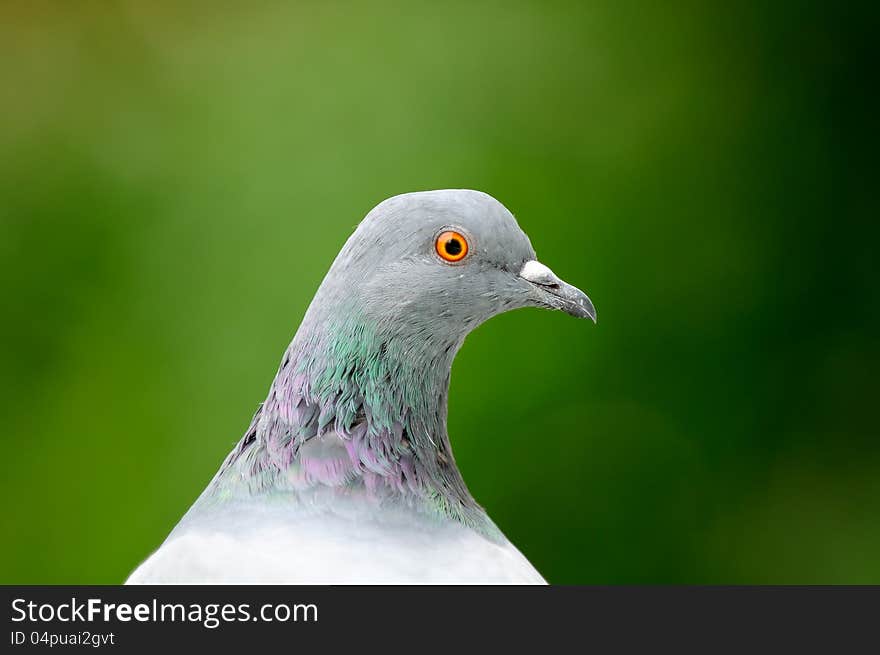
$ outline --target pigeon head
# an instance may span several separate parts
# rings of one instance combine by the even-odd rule
[[[596,312],[587,295],[565,282],[537,260],[531,242],[502,203],[479,191],[447,190],[399,195],[380,203],[362,221],[341,250],[317,292],[282,362],[268,395],[247,432],[224,466],[220,480],[243,480],[249,490],[281,487],[299,494],[311,489],[337,488],[349,496],[357,489],[370,494],[404,496],[491,532],[491,523],[470,495],[454,463],[447,435],[447,402],[452,362],[469,331],[496,314],[522,307],[546,307],[596,321]]]
[[[533,306],[562,310],[576,317],[596,319],[596,311],[586,294],[558,278],[548,267],[538,262],[533,247],[511,213],[499,202],[485,193],[468,190],[444,190],[405,194],[383,201],[366,216],[340,252],[316,297],[315,305],[330,313],[351,312],[389,336],[421,341],[417,350],[425,345],[446,348],[459,343],[469,331],[493,316],[512,309]]]

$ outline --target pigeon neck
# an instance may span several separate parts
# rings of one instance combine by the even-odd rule
[[[223,468],[232,468],[235,461],[244,458],[248,465],[235,467],[238,476],[247,471],[249,489],[286,486],[299,493],[309,489],[334,487],[349,495],[354,487],[382,500],[394,498],[422,510],[443,514],[489,533],[497,530],[470,494],[455,464],[447,433],[447,404],[451,365],[464,337],[441,343],[427,335],[386,334],[347,313],[344,318],[330,321],[308,315],[283,359],[267,398],[244,437]]]

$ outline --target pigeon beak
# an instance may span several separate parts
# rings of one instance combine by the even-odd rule
[[[562,280],[550,269],[536,260],[532,260],[525,263],[518,276],[528,282],[537,290],[538,295],[537,304],[563,311],[578,318],[591,318],[595,324],[597,317],[596,311],[592,302],[584,292]]]

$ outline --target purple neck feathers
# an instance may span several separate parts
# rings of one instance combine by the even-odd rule
[[[281,492],[296,497],[331,490],[343,495],[361,494],[378,503],[400,503],[456,519],[488,533],[495,527],[471,496],[455,464],[447,433],[447,403],[451,363],[464,337],[439,344],[424,335],[391,335],[348,317],[331,323],[307,316],[284,357],[264,403],[260,406],[243,438],[228,457],[212,485],[213,494],[220,497]]]

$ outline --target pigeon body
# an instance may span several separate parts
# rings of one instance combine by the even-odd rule
[[[492,522],[470,494],[456,466],[447,434],[447,403],[451,364],[468,333],[492,316],[518,307],[541,306],[595,319],[595,310],[587,296],[537,261],[532,246],[508,210],[491,196],[466,189],[409,193],[383,201],[366,216],[344,246],[321,285],[284,357],[264,403],[214,479],[157,551],[134,571],[127,583],[251,583],[306,584],[413,583],[512,584],[544,583],[543,578]]]

